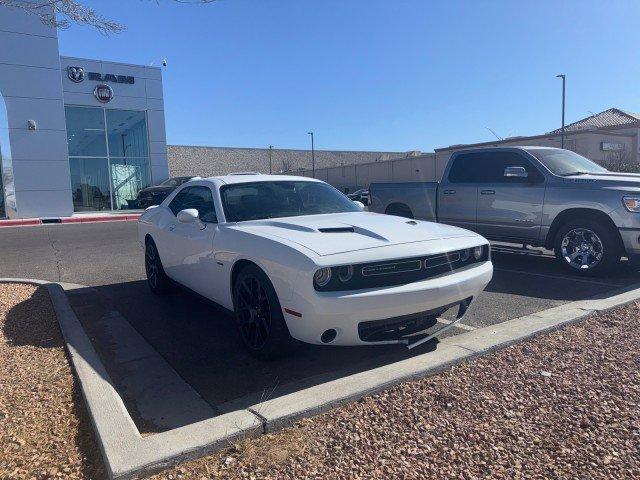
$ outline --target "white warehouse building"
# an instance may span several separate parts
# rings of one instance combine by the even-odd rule
[[[2,174],[0,184],[0,218],[61,217],[71,215],[75,212],[120,211],[137,208],[136,199],[138,190],[169,178],[164,117],[162,76],[160,68],[59,56],[57,29],[45,25],[36,17],[17,9],[0,6],[0,163]]]

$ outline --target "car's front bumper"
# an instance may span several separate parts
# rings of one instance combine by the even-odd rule
[[[312,289],[297,288],[283,307],[285,317],[290,333],[294,338],[308,343],[323,344],[321,339],[324,332],[331,329],[336,331],[335,339],[329,342],[330,345],[363,345],[375,343],[407,343],[404,338],[366,341],[367,336],[362,334],[362,324],[379,320],[394,320],[400,317],[424,313],[424,317],[433,317],[433,312],[437,312],[445,307],[459,304],[468,299],[474,299],[480,294],[492,278],[493,268],[491,261],[464,268],[452,273],[405,285],[356,291],[326,292],[318,292]],[[302,313],[301,317],[289,312]]]

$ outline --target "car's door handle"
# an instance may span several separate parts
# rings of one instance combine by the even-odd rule
[[[173,231],[176,227],[176,225],[174,224],[171,225],[167,228],[171,231]]]
[[[495,190],[482,190],[481,193],[483,195],[493,195],[495,194]]]
[[[444,190],[443,193],[445,195],[452,195],[456,193],[456,191],[454,190]]]

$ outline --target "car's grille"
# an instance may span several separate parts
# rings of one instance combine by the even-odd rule
[[[472,249],[467,249],[419,257],[398,259],[390,261],[353,265],[353,276],[347,281],[340,280],[340,266],[332,267],[332,273],[330,282],[323,286],[315,285],[315,289],[319,291],[342,291],[401,285],[415,282],[450,273],[477,263],[485,262],[490,259],[490,250],[488,244],[483,246],[482,255],[477,259],[473,256]]]
[[[361,272],[362,276],[386,275],[421,270],[421,262],[420,258],[415,260],[404,261],[398,262],[386,263],[362,267]]]

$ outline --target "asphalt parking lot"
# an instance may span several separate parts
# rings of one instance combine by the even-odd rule
[[[301,345],[290,358],[268,363],[255,360],[244,352],[228,312],[190,293],[178,290],[164,297],[156,297],[150,293],[144,280],[143,254],[137,243],[135,221],[90,224],[50,225],[0,229],[0,277],[34,278],[82,284],[96,288],[81,293],[82,301],[70,300],[84,324],[96,321],[99,316],[115,311],[120,313],[217,412],[225,412],[252,404],[261,398],[278,396],[308,386],[422,353],[426,347],[409,351],[399,346],[352,347],[341,348]],[[454,334],[533,313],[565,303],[596,295],[637,282],[638,274],[623,264],[610,276],[595,279],[577,278],[565,274],[549,253],[515,250],[497,246],[493,252],[494,277],[484,293],[475,301],[464,320],[463,327],[450,330]]]

